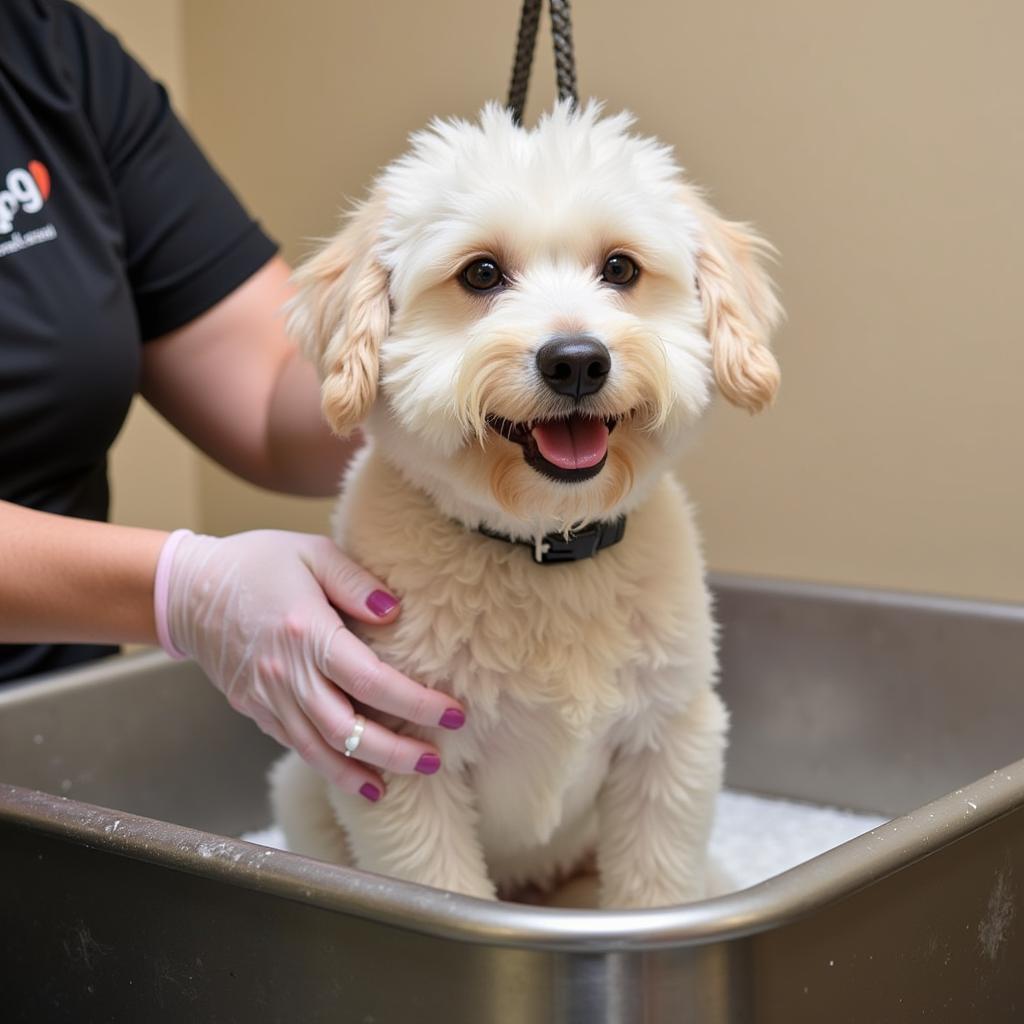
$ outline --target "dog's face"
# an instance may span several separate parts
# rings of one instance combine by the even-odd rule
[[[601,118],[595,105],[576,113],[561,105],[532,131],[517,127],[500,107],[487,107],[478,124],[438,123],[413,138],[410,153],[387,168],[347,227],[298,272],[301,291],[291,325],[322,370],[324,412],[333,429],[343,434],[365,419],[390,458],[435,495],[455,494],[482,519],[548,529],[613,515],[677,453],[717,387],[730,401],[754,411],[771,401],[779,372],[766,343],[780,311],[759,259],[765,244],[744,226],[725,221],[686,183],[666,146],[628,134],[629,117]]]

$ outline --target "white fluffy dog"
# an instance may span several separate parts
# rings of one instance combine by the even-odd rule
[[[336,542],[404,598],[396,624],[359,630],[384,661],[465,701],[469,722],[460,732],[430,731],[444,758],[440,774],[393,776],[378,804],[332,789],[291,754],[272,773],[274,810],[294,851],[485,899],[530,884],[547,888],[595,852],[603,906],[648,907],[698,899],[706,893],[706,845],[722,773],[727,717],[715,690],[715,637],[697,534],[683,492],[669,472],[717,388],[728,400],[754,412],[772,400],[779,377],[767,339],[781,311],[759,261],[766,245],[744,225],[721,219],[682,176],[668,146],[630,134],[631,118],[559,105],[529,131],[495,105],[475,123],[437,122],[413,137],[410,152],[385,169],[345,229],[302,268],[294,328],[322,372],[324,413],[339,434],[363,423],[370,441],[349,473],[335,521]]]

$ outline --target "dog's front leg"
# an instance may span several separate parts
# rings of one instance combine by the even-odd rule
[[[727,714],[715,690],[708,688],[699,691],[684,709],[652,724],[641,741],[624,744],[617,754],[599,798],[598,865],[601,877],[601,903],[605,907],[632,908],[663,906],[700,899],[706,895],[707,848],[716,798],[722,782]]]
[[[409,775],[395,776],[389,778],[387,792],[377,804],[370,804],[361,798],[333,790],[332,799],[340,822],[346,829],[355,864],[362,869],[441,889],[486,899],[496,899],[496,889],[489,877],[476,827],[477,816],[473,794],[461,772],[455,769],[443,770],[433,777]]]

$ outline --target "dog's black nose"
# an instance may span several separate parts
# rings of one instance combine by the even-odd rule
[[[556,393],[577,399],[599,391],[605,384],[611,365],[610,353],[604,344],[587,335],[558,336],[545,343],[537,352],[536,363],[547,385]]]

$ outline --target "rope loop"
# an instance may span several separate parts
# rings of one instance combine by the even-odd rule
[[[542,0],[523,0],[517,43],[507,105],[517,125],[522,123],[540,18]],[[578,102],[570,7],[570,0],[549,0],[558,100],[569,100],[574,108]]]
[[[570,100],[573,107],[578,106],[575,61],[569,0],[550,0],[550,7],[557,88],[559,100]]]

